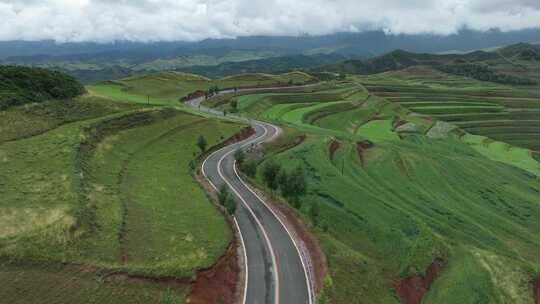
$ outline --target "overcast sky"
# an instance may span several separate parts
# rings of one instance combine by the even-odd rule
[[[504,31],[536,27],[540,27],[540,0],[0,0],[0,40],[30,40],[53,39],[60,42],[71,41],[92,41],[105,42],[117,40],[151,41],[194,40],[255,35],[277,35],[324,34],[346,31],[361,31],[381,29],[391,33],[420,33],[451,34],[464,27],[480,30],[498,28]]]

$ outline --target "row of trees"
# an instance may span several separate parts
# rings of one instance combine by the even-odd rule
[[[299,166],[289,171],[286,170],[276,163],[271,161],[264,166],[262,174],[263,180],[268,187],[273,191],[277,191],[279,189],[281,193],[294,208],[299,209],[302,207],[302,197],[306,195],[307,191],[307,183],[303,168]],[[320,205],[318,201],[314,201],[311,205],[308,214],[315,226],[319,226],[321,223],[321,216]],[[323,229],[328,230],[325,223]]]
[[[237,207],[237,202],[233,195],[229,192],[228,188],[224,183],[220,188],[218,195],[218,200],[220,204],[221,205],[225,208],[229,215],[234,215],[236,211]]]
[[[285,197],[294,208],[300,209],[302,205],[301,197],[305,195],[307,191],[307,184],[303,168],[299,166],[290,171],[284,169],[278,164],[270,160],[265,166],[262,173],[263,180],[268,187],[273,191],[280,190],[283,197]]]
[[[215,95],[219,94],[220,90],[218,86],[216,85],[213,86],[209,88],[209,89],[205,91],[205,98],[207,99]]]
[[[307,193],[307,183],[303,168],[299,166],[290,171],[286,170],[275,162],[271,161],[264,166],[262,174],[264,183],[273,191],[280,190],[281,194],[294,208],[299,209],[303,206],[301,198]],[[235,152],[235,159],[241,171],[251,178],[255,178],[257,174],[257,161],[240,149]],[[235,214],[237,207],[237,202],[233,195],[229,192],[228,188],[225,184],[221,186],[218,195],[218,201],[227,211],[231,215]],[[320,224],[320,207],[319,203],[315,201],[309,210],[309,216],[316,227]],[[198,137],[197,145],[202,153],[206,152],[207,142],[203,136]]]

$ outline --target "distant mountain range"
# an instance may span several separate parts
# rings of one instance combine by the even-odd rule
[[[402,50],[398,50],[373,58],[362,60],[349,60],[316,68],[312,70],[348,74],[372,74],[399,70],[415,66],[428,66],[444,72],[473,78],[484,81],[489,81],[509,84],[530,85],[540,83],[540,45],[520,43],[488,51],[474,51],[462,54],[441,54],[413,53]]]
[[[379,31],[356,33],[341,33],[323,36],[277,37],[243,37],[235,39],[216,39],[197,42],[165,42],[153,43],[119,42],[107,44],[89,43],[73,43],[57,44],[51,41],[31,42],[18,41],[0,42],[0,63],[7,64],[34,66],[58,70],[68,73],[87,83],[107,79],[120,78],[135,74],[169,70],[177,70],[196,73],[211,77],[218,77],[245,72],[279,72],[287,70],[311,68],[335,63],[349,59],[368,59],[398,49],[410,52],[437,53],[448,52],[461,52],[478,49],[483,49],[523,42],[533,42],[540,41],[540,28],[510,32],[491,31],[483,32],[463,30],[457,34],[447,36],[423,35],[389,35]]]

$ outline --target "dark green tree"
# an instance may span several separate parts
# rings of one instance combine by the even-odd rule
[[[231,108],[231,112],[235,112],[234,113],[238,112],[238,101],[236,99],[232,99],[230,103]]]
[[[246,157],[246,156],[243,150],[242,149],[238,149],[235,153],[235,158],[240,167],[244,164]]]
[[[197,141],[197,145],[201,151],[201,152],[205,152],[207,147],[207,142],[204,136],[200,135],[202,136],[199,136]]]
[[[270,161],[264,166],[263,171],[263,179],[267,186],[273,191],[277,190],[279,185],[278,182],[278,177],[281,170],[281,167],[276,163],[272,161]]]
[[[248,176],[252,178],[253,178],[256,176],[257,172],[257,163],[255,160],[251,159],[244,161],[243,166],[242,164],[241,170]]]
[[[295,208],[300,209],[302,204],[301,197],[306,194],[307,188],[307,184],[304,172],[302,167],[298,167],[290,173],[281,174],[278,178],[278,182],[283,196],[288,199],[288,200]]]
[[[235,214],[237,207],[237,202],[235,198],[230,194],[229,194],[225,202],[225,207],[227,211],[231,216]]]
[[[224,206],[228,197],[230,194],[228,188],[226,184],[222,184],[222,185],[219,190],[218,195],[218,202],[222,205]]]

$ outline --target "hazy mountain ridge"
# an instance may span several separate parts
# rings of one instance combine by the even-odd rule
[[[516,44],[497,49],[491,52],[481,51],[475,51],[463,54],[445,54],[441,55],[422,53],[413,53],[402,50],[397,50],[381,56],[365,60],[350,60],[317,68],[316,71],[324,71],[353,74],[373,74],[399,70],[414,66],[428,66],[447,73],[469,77],[484,81],[512,84],[525,85],[537,84],[536,80],[530,78],[529,72],[535,72],[526,66],[534,66],[535,62],[540,60],[540,46],[525,43]],[[521,68],[517,70],[507,71],[507,65]]]
[[[233,39],[211,39],[198,42],[158,42],[154,43],[118,42],[106,44],[90,43],[71,43],[57,44],[51,41],[33,42],[16,41],[0,42],[0,63],[5,64],[34,66],[62,71],[71,74],[86,83],[114,78],[120,78],[135,74],[169,70],[179,70],[199,73],[209,76],[216,77],[254,71],[260,69],[265,72],[278,72],[299,68],[306,69],[328,64],[347,59],[365,59],[384,54],[397,49],[403,49],[409,52],[436,53],[451,50],[462,51],[492,47],[525,41],[530,42],[539,40],[540,29],[533,29],[510,32],[491,31],[483,32],[464,30],[454,35],[445,36],[425,35],[388,35],[380,31],[356,33],[341,33],[323,36],[271,37],[256,36]],[[379,70],[376,66],[368,70]],[[234,62],[244,62],[243,66]]]

